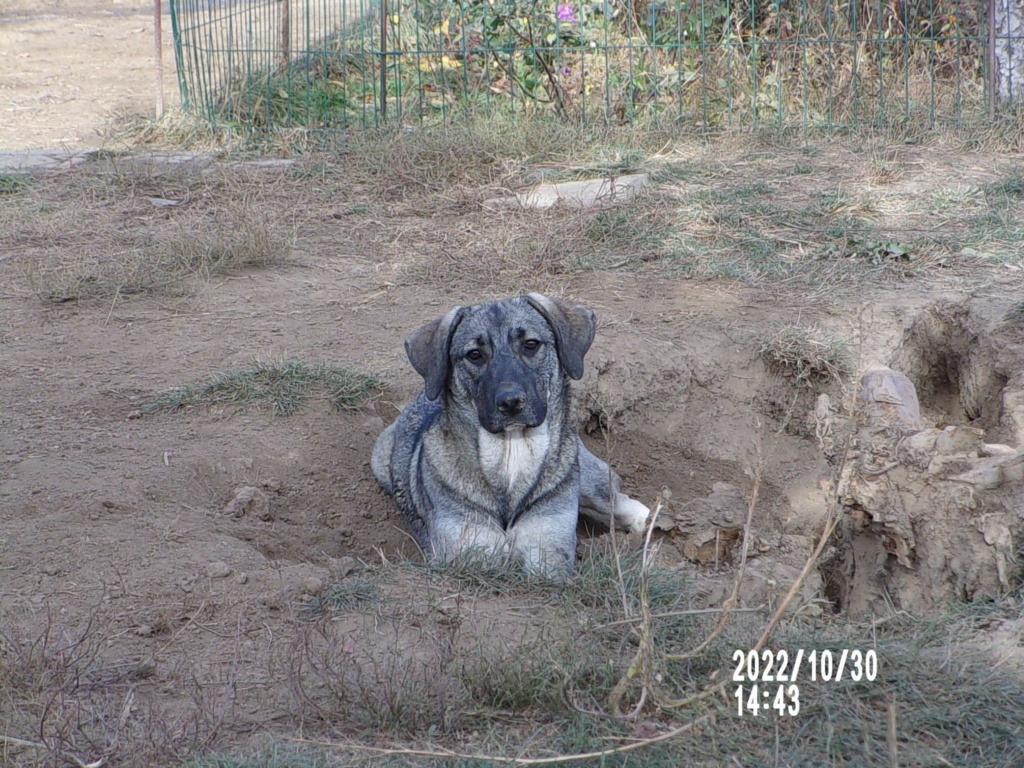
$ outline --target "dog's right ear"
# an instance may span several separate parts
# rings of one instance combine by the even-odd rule
[[[428,323],[411,334],[405,341],[405,348],[412,365],[425,381],[425,394],[431,402],[439,397],[448,377],[449,367],[449,348],[452,336],[465,313],[465,308],[457,307],[444,316]]]

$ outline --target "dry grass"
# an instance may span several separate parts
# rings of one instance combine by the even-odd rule
[[[207,174],[203,164],[170,164],[99,153],[93,162],[62,173],[39,175],[0,212],[0,226],[5,229],[10,258],[16,259],[31,291],[45,301],[56,302],[122,297],[139,293],[186,294],[215,275],[282,264],[292,257],[292,232],[280,211],[269,211],[260,204],[259,180],[244,171],[229,175]]]
[[[0,764],[14,768],[75,765],[81,768],[111,764],[138,766],[179,763],[206,750],[219,739],[226,714],[201,686],[184,675],[175,681],[177,696],[173,702],[140,694],[155,682],[157,663],[151,658],[110,658],[109,618],[98,606],[85,626],[78,629],[62,626],[57,616],[47,614],[44,630],[32,635],[6,631],[0,632],[0,757]]]
[[[849,370],[850,360],[849,344],[840,334],[820,326],[796,323],[788,324],[775,324],[764,330],[763,335],[756,340],[756,353],[774,374],[793,379],[797,383],[804,386],[840,381]]]
[[[293,253],[331,253],[344,241],[344,250],[388,263],[397,279],[497,293],[559,284],[582,272],[613,270],[684,278],[733,280],[800,291],[809,303],[824,302],[880,280],[973,279],[981,269],[1019,269],[1024,207],[1018,193],[1019,174],[1009,161],[999,163],[1000,180],[947,186],[937,176],[909,185],[931,150],[894,146],[875,136],[857,148],[838,142],[795,143],[777,135],[719,140],[708,146],[661,130],[568,127],[551,120],[524,122],[498,119],[437,130],[363,132],[353,136],[337,154],[309,154],[284,170],[210,166],[210,159],[177,166],[146,165],[112,153],[64,175],[37,177],[0,209],[0,224],[9,234],[9,252],[36,294],[50,301],[121,296],[140,291],[188,293],[213,274],[286,263]],[[632,204],[603,210],[483,211],[482,202],[546,181],[604,177],[637,172],[650,173],[654,184]],[[332,220],[344,220],[344,237],[340,240]]]
[[[268,227],[266,221],[250,213],[241,213],[213,222],[199,220],[183,223],[178,233],[152,237],[149,233],[127,233],[116,243],[114,252],[60,252],[31,264],[27,276],[34,292],[45,301],[60,302],[128,295],[148,292],[175,294],[185,292],[217,275],[227,274],[248,268],[265,268],[285,261],[290,250],[287,242]]]
[[[928,619],[899,614],[866,625],[786,614],[767,647],[841,652],[846,647],[877,652],[881,674],[872,681],[799,682],[801,711],[797,717],[739,715],[731,681],[734,650],[754,648],[769,618],[764,612],[735,613],[719,633],[717,614],[707,614],[686,574],[659,565],[650,544],[594,539],[573,578],[563,587],[532,582],[515,573],[429,566],[416,562],[364,566],[293,608],[294,621],[273,636],[267,676],[287,683],[287,695],[273,706],[273,722],[253,721],[248,709],[229,706],[246,688],[231,681],[260,677],[243,657],[233,659],[231,680],[177,668],[174,685],[189,694],[164,707],[165,683],[148,660],[111,661],[105,620],[100,613],[78,633],[52,623],[41,636],[0,636],[0,753],[11,767],[107,762],[121,766],[184,765],[199,768],[275,768],[336,765],[403,766],[482,765],[559,757],[581,766],[655,766],[742,764],[840,766],[886,764],[893,714],[899,765],[1020,765],[1024,716],[1017,705],[1024,682],[1009,669],[999,669],[983,639],[991,625],[1020,618],[1020,595],[954,608]],[[638,654],[649,642],[651,654],[635,684],[652,686],[651,698],[626,719],[613,717],[608,704]],[[186,627],[202,610],[192,606],[171,624]],[[235,733],[262,730],[257,742],[238,745]],[[223,632],[227,627],[203,617],[204,632]],[[162,654],[174,646],[177,633],[162,645]],[[573,756],[593,752],[607,754],[582,760]]]
[[[896,743],[901,765],[967,764],[1014,765],[1024,756],[1019,736],[1024,717],[1012,704],[1024,685],[1017,677],[993,672],[985,646],[975,644],[989,624],[1020,615],[1016,599],[951,609],[940,617],[924,620],[899,614],[882,623],[866,624],[786,618],[767,647],[830,650],[838,656],[843,648],[875,649],[881,674],[873,681],[800,682],[801,713],[796,717],[738,715],[731,682],[718,698],[706,698],[710,681],[731,679],[734,650],[753,648],[767,619],[761,614],[738,614],[698,655],[675,662],[708,638],[716,618],[692,611],[693,589],[679,572],[649,567],[644,577],[642,551],[635,544],[612,547],[605,541],[590,549],[574,579],[563,588],[526,583],[514,574],[480,574],[414,565],[381,566],[347,577],[363,585],[371,578],[385,598],[345,602],[300,628],[293,645],[281,656],[294,698],[290,716],[303,718],[306,737],[283,739],[275,749],[199,761],[200,766],[274,766],[282,751],[302,765],[331,756],[344,765],[386,766],[487,765],[491,759],[512,764],[561,755],[568,765],[720,765],[737,755],[742,764],[779,765],[840,766],[883,763],[889,756],[890,706],[896,717]],[[615,719],[607,709],[608,701],[643,640],[645,615],[650,615],[655,655],[645,673],[660,696],[685,701],[687,705],[640,704],[636,718]],[[674,738],[638,750],[574,761],[575,755],[625,747],[679,729]],[[715,711],[696,734],[685,731],[687,721]],[[957,664],[949,662],[949,644],[956,646]]]

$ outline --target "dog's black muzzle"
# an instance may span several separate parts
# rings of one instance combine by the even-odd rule
[[[499,434],[511,427],[534,428],[542,425],[548,415],[546,397],[537,387],[537,373],[518,359],[495,359],[481,381],[476,403],[480,423],[489,432]]]

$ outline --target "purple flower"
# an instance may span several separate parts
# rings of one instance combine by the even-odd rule
[[[574,12],[573,6],[568,4],[560,4],[557,8],[557,19],[563,22],[576,23],[577,19]]]
[[[564,75],[568,75],[572,73],[572,69],[571,68],[567,66],[563,66],[558,70],[559,74]]]

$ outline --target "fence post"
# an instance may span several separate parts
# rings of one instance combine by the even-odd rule
[[[388,0],[381,0],[381,74],[380,87],[381,91],[380,100],[380,109],[381,121],[386,120],[387,104],[386,94],[387,78],[386,68],[387,66],[387,28],[389,9],[388,4]]]
[[[988,115],[989,120],[994,120],[996,110],[997,88],[997,79],[995,47],[996,41],[996,23],[995,19],[996,9],[996,0],[988,0],[986,6],[987,34],[986,61],[986,84]]]
[[[161,5],[161,0],[153,0],[154,26],[154,33],[156,80],[156,118],[161,119],[164,113],[163,72],[162,42]]]
[[[290,58],[290,0],[278,0],[281,4],[280,15],[280,24],[281,72],[287,68]]]

